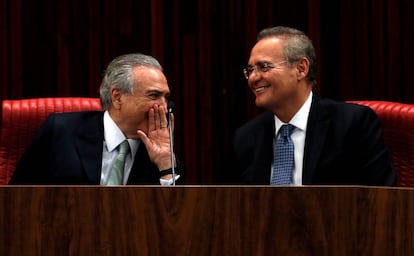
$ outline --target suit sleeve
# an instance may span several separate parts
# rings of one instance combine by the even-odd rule
[[[384,142],[381,122],[373,110],[367,107],[364,107],[365,110],[358,121],[360,129],[359,128],[360,140],[357,144],[358,150],[360,152],[361,156],[362,167],[366,176],[366,180],[370,181],[371,185],[387,185],[385,186],[395,185],[396,181],[396,177],[393,165],[387,148]]]
[[[51,140],[53,132],[52,131],[53,115],[50,115],[36,132],[30,145],[26,150],[17,165],[9,184],[29,184],[48,184],[47,180],[49,167],[48,164],[50,163],[49,158],[52,154]]]

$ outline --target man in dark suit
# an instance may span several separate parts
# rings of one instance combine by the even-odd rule
[[[179,175],[172,177],[172,162],[177,173],[182,169],[182,165],[175,166],[175,156],[171,162],[169,123],[167,119],[167,103],[170,91],[161,66],[153,57],[141,54],[127,54],[115,58],[109,65],[106,71],[100,87],[100,98],[104,111],[91,111],[55,114],[51,114],[37,132],[32,143],[22,157],[11,179],[9,184],[90,184],[111,185],[134,184],[156,184],[169,185],[175,183]],[[122,143],[125,145],[126,157],[122,162],[119,171],[115,171],[114,167]],[[174,119],[172,114],[170,124],[173,128]]]
[[[236,159],[233,163],[234,171],[230,176],[233,182],[251,184],[308,185],[312,184],[325,185],[395,185],[395,173],[387,150],[383,141],[380,121],[374,112],[367,107],[318,98],[311,90],[316,82],[316,62],[314,49],[310,40],[303,32],[287,27],[275,27],[263,30],[259,33],[257,42],[252,49],[248,64],[244,71],[249,86],[256,97],[255,102],[257,106],[268,110],[239,128],[235,134],[233,144]],[[283,143],[277,142],[282,136],[279,132],[283,127],[291,127],[284,137]],[[290,145],[290,150],[284,150],[287,146]],[[284,161],[284,166],[281,159],[293,159]],[[288,174],[282,175],[286,169]]]

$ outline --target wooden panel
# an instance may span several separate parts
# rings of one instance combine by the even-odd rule
[[[414,206],[411,202],[414,195],[413,189],[353,187],[242,187],[178,186],[174,188],[156,186],[138,187],[21,187],[0,187],[0,255],[216,255],[406,255],[414,250],[412,235],[414,231]]]

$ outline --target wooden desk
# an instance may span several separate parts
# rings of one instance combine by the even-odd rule
[[[408,255],[414,252],[414,190],[407,188],[337,187],[203,186],[188,186],[166,187],[156,186],[96,187],[47,187],[1,186],[0,191],[0,255],[182,255]]]

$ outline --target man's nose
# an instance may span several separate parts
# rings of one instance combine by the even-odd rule
[[[249,83],[253,83],[259,80],[260,80],[261,76],[261,72],[258,71],[257,68],[254,68],[250,74],[248,80]]]
[[[168,102],[168,98],[164,96],[162,97],[161,97],[159,102],[158,103],[159,105],[164,107],[167,108]]]

